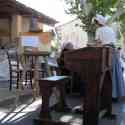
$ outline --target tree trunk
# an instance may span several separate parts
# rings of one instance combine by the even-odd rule
[[[88,38],[88,43],[93,43],[95,39],[95,36],[93,32],[87,32]]]

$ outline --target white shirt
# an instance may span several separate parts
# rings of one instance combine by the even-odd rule
[[[100,41],[100,43],[101,41],[103,45],[106,44],[115,44],[116,40],[117,42],[116,38],[116,34],[113,30],[113,29],[108,26],[104,26],[99,28],[96,30],[96,38],[95,39]]]

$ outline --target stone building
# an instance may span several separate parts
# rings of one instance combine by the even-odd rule
[[[0,41],[5,42],[15,41],[15,39],[19,37],[22,34],[26,32],[42,32],[44,31],[44,27],[45,25],[54,27],[53,26],[58,22],[56,20],[45,15],[44,14],[37,11],[15,0],[0,0]]]

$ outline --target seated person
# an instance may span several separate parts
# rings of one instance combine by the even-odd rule
[[[68,76],[72,75],[70,71],[65,67],[64,62],[64,52],[68,51],[73,49],[73,47],[72,43],[69,43],[69,42],[65,44],[64,43],[63,48],[61,52],[60,57],[57,59],[58,67],[59,65],[60,75],[70,75]],[[68,87],[69,83],[66,87],[66,92],[70,91],[68,90],[69,86]]]
[[[79,84],[76,86],[79,86],[80,96],[82,96],[83,98],[84,94],[84,85],[85,85],[83,80],[82,82],[78,74],[76,73],[72,73],[65,67],[64,62],[64,52],[68,51],[73,50],[73,45],[70,43],[66,43],[63,47],[62,51],[58,60],[57,61],[61,71],[61,75],[73,75],[74,79],[73,77],[73,87],[75,84]],[[82,113],[83,111],[83,105],[81,105],[77,108],[73,109],[73,111]],[[66,88],[67,90],[67,85]]]
[[[71,42],[70,44],[69,42],[65,44],[64,45],[59,58],[58,57],[57,62],[60,68],[61,75],[69,75],[69,71],[65,68],[64,63],[64,52],[71,50],[73,50],[73,46]]]

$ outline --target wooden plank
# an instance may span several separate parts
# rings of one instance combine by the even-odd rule
[[[0,32],[0,37],[9,37],[9,32],[4,33]]]
[[[0,13],[5,13],[12,14],[16,14],[18,11],[16,9],[9,7],[5,6],[7,7],[2,7],[4,8],[0,9]]]
[[[12,16],[8,13],[1,13],[0,11],[0,19],[6,18],[7,19],[8,19]]]
[[[16,13],[23,15],[33,15],[40,19],[40,21],[44,22],[45,23],[51,25],[53,25],[58,22],[52,18],[49,17],[45,15],[44,14],[37,11],[29,7],[28,7],[21,3],[15,0],[0,0],[0,12],[4,12],[5,14],[5,12],[11,14],[18,14]]]
[[[6,6],[15,7],[16,7],[16,5],[11,3],[4,2],[0,2],[0,7]]]

